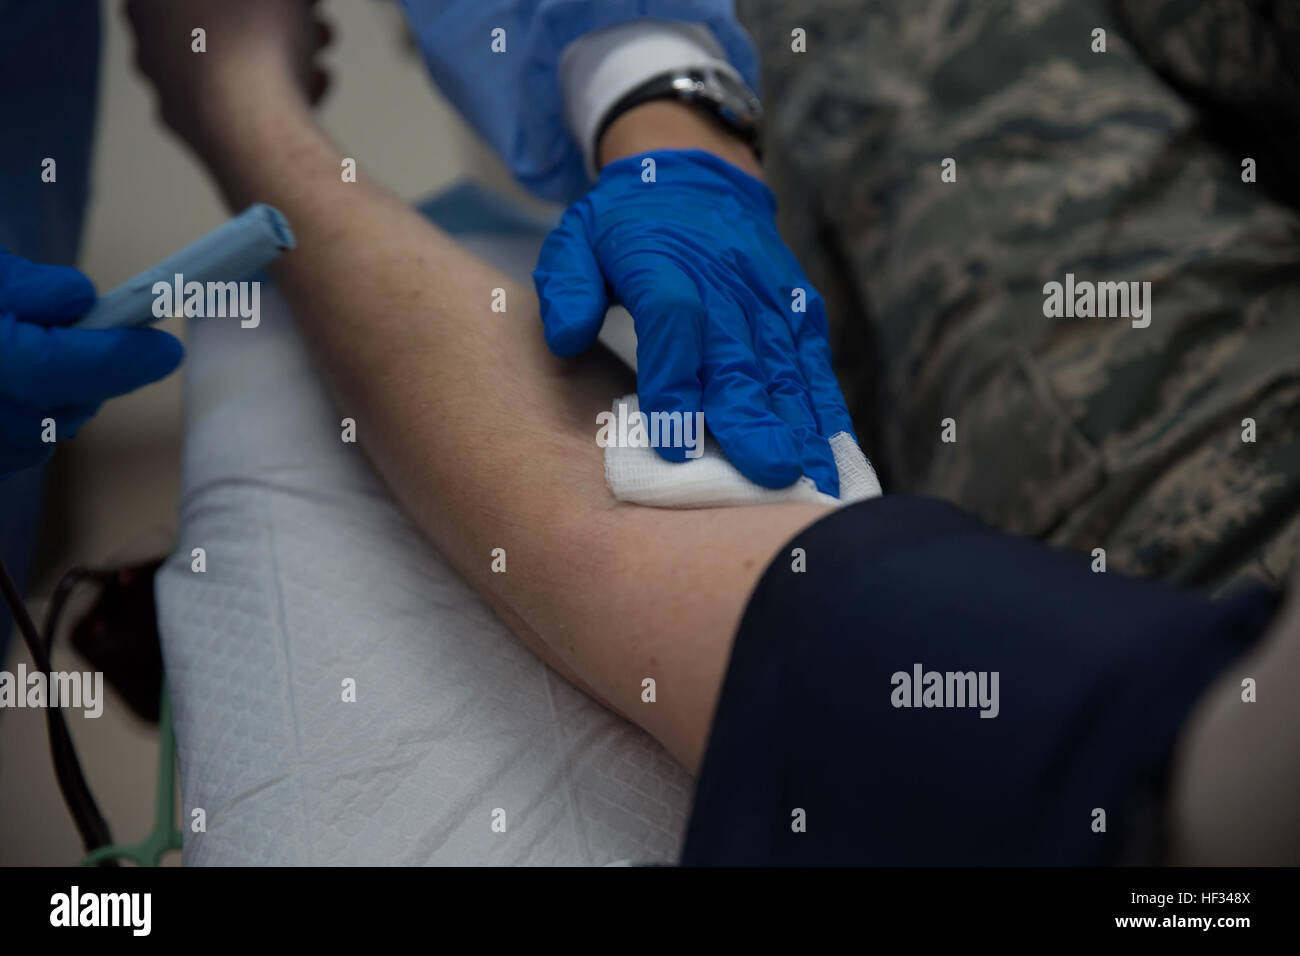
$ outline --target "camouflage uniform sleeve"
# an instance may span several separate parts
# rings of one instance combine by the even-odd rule
[[[1298,68],[1285,52],[1295,35],[1293,5],[1253,3],[1237,38],[1204,36],[1232,2],[1125,2],[1144,19],[1119,21],[1106,0],[750,0],[738,7],[760,49],[766,91],[768,170],[794,231],[788,237],[812,277],[838,272],[850,286],[832,320],[840,372],[857,424],[894,491],[933,495],[956,502],[997,527],[1089,553],[1104,548],[1108,568],[1214,590],[1246,575],[1275,583],[1289,578],[1300,544],[1300,249],[1300,218],[1293,207],[1243,174],[1241,144],[1217,135],[1196,99],[1156,72],[1147,56],[1186,64],[1182,86],[1216,90],[1224,103],[1268,85],[1258,75],[1232,86],[1201,60],[1246,61],[1213,44],[1272,45],[1279,85]],[[1047,315],[1045,289],[1069,276],[1095,284],[1149,285],[1149,321]],[[1266,111],[1300,107],[1281,84]],[[1146,57],[1126,38],[1126,30],[1153,35]]]

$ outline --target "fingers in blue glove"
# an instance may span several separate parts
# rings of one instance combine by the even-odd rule
[[[771,410],[768,394],[756,368],[748,362],[725,365],[708,372],[704,388],[704,413],[710,430],[733,465],[751,481],[768,488],[784,488],[794,483],[803,472],[799,445],[789,426]]]
[[[813,398],[798,356],[790,319],[786,316],[765,311],[756,301],[752,306],[757,316],[754,325],[755,353],[763,380],[766,384],[772,411],[789,427],[797,444],[803,474],[812,479],[820,491],[834,497],[839,497],[839,473],[826,435],[821,432],[813,404]]]
[[[95,301],[96,295],[93,285],[83,273],[71,267],[38,264],[0,250],[0,313],[14,313],[25,321],[43,324],[65,324],[84,314]]]
[[[97,404],[107,398],[123,394],[170,374],[180,362],[184,352],[178,339],[158,329],[120,329],[92,330],[46,327],[19,320],[11,315],[0,315],[0,397],[34,409]]]
[[[784,488],[795,482],[803,471],[798,441],[789,425],[775,412],[763,373],[759,366],[749,325],[738,304],[715,303],[703,332],[703,406],[709,429],[732,464],[751,481],[768,488]]]
[[[684,416],[705,412],[700,374],[703,360],[704,305],[688,282],[670,271],[664,273],[664,288],[658,296],[619,296],[633,313],[637,334],[638,400],[644,414],[677,413]],[[689,448],[661,445],[656,449],[665,460],[680,462],[687,460]],[[697,440],[702,441],[704,436],[698,433]]]
[[[544,241],[533,275],[548,347],[559,357],[568,358],[586,351],[597,341],[609,304],[605,280],[594,253],[582,215],[580,203],[567,209],[559,224]]]

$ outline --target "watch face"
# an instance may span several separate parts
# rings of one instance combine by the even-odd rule
[[[715,104],[719,116],[731,124],[746,129],[755,127],[761,117],[761,107],[758,100],[750,90],[727,73],[716,70],[692,72],[688,82],[694,87],[689,91],[682,90],[684,94],[709,101]]]

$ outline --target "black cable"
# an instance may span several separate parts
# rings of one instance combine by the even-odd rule
[[[59,581],[48,605],[42,631],[46,654],[52,657],[58,623],[65,605],[72,592],[81,581],[90,578],[102,583],[106,577],[111,577],[111,572],[94,571],[78,565],[67,572]]]
[[[53,763],[61,792],[78,829],[87,852],[112,843],[111,833],[87,785],[60,707],[45,707]],[[48,676],[53,672],[47,648],[4,561],[0,557],[0,588],[37,667]]]

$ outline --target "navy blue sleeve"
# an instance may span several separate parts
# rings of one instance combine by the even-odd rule
[[[769,567],[752,597],[737,635],[708,744],[683,857],[685,865],[857,864],[910,865],[1105,864],[1121,859],[1142,807],[1158,796],[1178,730],[1205,687],[1259,636],[1277,608],[1278,595],[1261,589],[1220,601],[1111,573],[1094,573],[1087,559],[990,530],[952,505],[930,499],[884,496],[837,511],[798,535]]]

